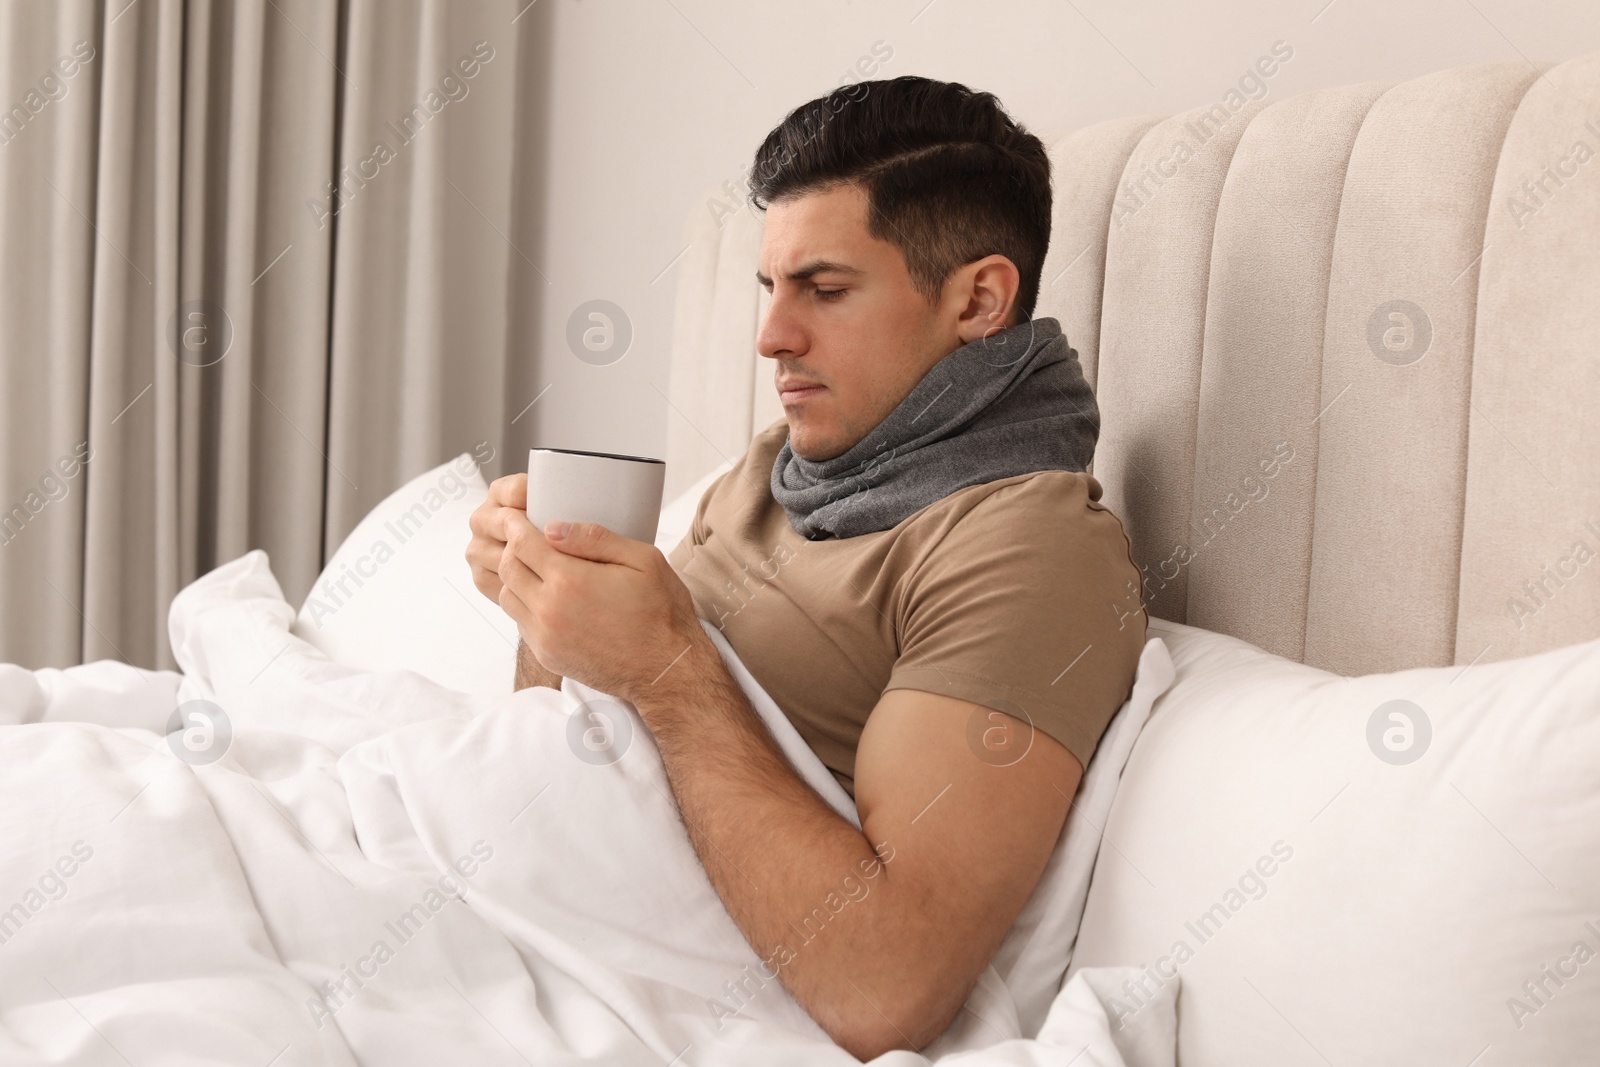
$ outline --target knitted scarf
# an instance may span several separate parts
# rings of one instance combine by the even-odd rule
[[[901,403],[861,441],[837,457],[815,462],[796,455],[786,440],[771,469],[771,490],[795,530],[811,540],[889,530],[914,513],[964,487],[1026,473],[1049,470],[1083,471],[1092,458],[1100,427],[1097,403],[1057,319],[1046,317],[1021,323],[957,348],[934,365]]]

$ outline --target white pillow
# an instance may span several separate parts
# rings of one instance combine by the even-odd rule
[[[340,664],[374,670],[410,669],[446,687],[474,693],[505,693],[513,687],[518,633],[513,621],[474,587],[464,553],[471,536],[468,519],[485,498],[488,488],[471,453],[463,454],[413,479],[376,505],[353,529],[327,563],[298,614],[291,631]],[[702,492],[732,464],[724,462],[664,507],[655,544],[666,554],[687,534]]]
[[[412,670],[443,686],[474,693],[507,693],[513,687],[518,633],[514,622],[475,588],[464,553],[472,534],[467,520],[484,499],[488,489],[470,453],[463,454],[413,479],[376,505],[354,528],[327,563],[298,614],[291,631],[339,663],[371,670]]]
[[[1156,704],[1123,774],[1090,892],[1072,970],[1114,963],[1149,967],[1147,990],[1127,995],[1129,1012],[1173,975],[1181,976],[1179,1061],[1187,1064],[1274,1067],[1287,1063],[1400,1064],[1469,1062],[1491,1047],[1480,1063],[1574,1064],[1600,1047],[1600,639],[1520,659],[1346,678],[1275,656],[1243,641],[1184,625],[1151,620],[1177,665],[1176,683]]]

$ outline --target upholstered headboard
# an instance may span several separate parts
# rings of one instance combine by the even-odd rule
[[[1344,673],[1497,660],[1600,636],[1600,53],[1548,68],[1509,64],[1445,71],[1395,85],[1360,84],[1230,109],[1221,102],[1166,119],[1113,119],[1062,138],[1053,145],[1055,199],[1052,241],[1037,314],[1059,318],[1097,392],[1103,429],[1092,470],[1131,537],[1151,615],[1236,635],[1281,655]],[[783,415],[753,341],[764,295],[754,281],[761,218],[716,192],[690,212],[674,330],[668,453],[669,494],[744,451],[754,432]]]

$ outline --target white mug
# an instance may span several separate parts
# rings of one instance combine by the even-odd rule
[[[653,544],[660,519],[664,483],[665,463],[661,459],[553,448],[532,448],[528,457],[527,514],[530,522],[542,531],[549,520],[597,523],[625,537]]]

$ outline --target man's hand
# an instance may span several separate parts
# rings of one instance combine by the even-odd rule
[[[497,571],[506,547],[503,531],[509,515],[525,515],[527,474],[521,473],[499,478],[491,484],[484,503],[475,510],[469,521],[473,536],[465,552],[475,586],[487,597],[498,605],[503,584]],[[513,686],[515,692],[535,685],[559,690],[562,679],[560,675],[547,669],[533,654],[524,641],[518,640]]]
[[[492,482],[485,500],[471,515],[469,525],[473,535],[465,554],[470,567],[474,584],[483,595],[498,604],[503,583],[497,570],[506,548],[505,526],[510,517],[520,514],[526,524],[526,472],[502,477]]]
[[[694,646],[718,656],[696,613],[691,594],[661,552],[652,545],[626,538],[598,524],[550,521],[544,533],[532,525],[520,509],[502,506],[485,525],[488,534],[504,538],[504,548],[493,568],[501,585],[497,602],[516,621],[524,643],[547,669],[634,704]]]

